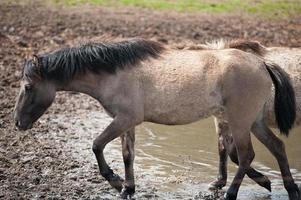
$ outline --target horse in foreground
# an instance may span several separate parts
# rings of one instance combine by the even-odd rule
[[[122,198],[127,198],[135,192],[135,187],[133,166],[134,158],[135,127],[145,121],[161,124],[170,125],[188,124],[213,115],[219,119],[227,119],[237,151],[239,166],[231,185],[225,195],[225,199],[236,199],[239,188],[245,175],[250,169],[250,164],[254,157],[254,153],[250,137],[250,131],[257,135],[273,134],[264,121],[264,105],[268,102],[272,85],[276,87],[275,96],[275,112],[277,123],[281,133],[288,135],[295,119],[295,98],[293,89],[288,76],[278,65],[265,62],[256,55],[234,49],[197,51],[193,50],[175,50],[166,48],[157,42],[141,39],[133,39],[125,41],[106,43],[92,43],[70,48],[62,49],[55,52],[37,56],[25,63],[20,91],[15,108],[15,124],[19,129],[24,130],[31,128],[33,123],[41,116],[54,100],[57,91],[75,91],[87,94],[98,100],[113,120],[109,126],[94,140],[92,149],[96,157],[101,175],[115,188],[120,191]],[[104,158],[103,151],[106,145],[117,137],[121,137],[123,158],[125,167],[125,180],[123,180],[111,170]],[[283,174],[284,180],[289,187],[288,192],[291,199],[299,199],[299,194],[292,177],[288,174]],[[262,141],[269,149],[279,147],[277,141],[267,139]],[[288,166],[279,162],[282,173],[289,171]]]
[[[282,68],[290,75],[294,89],[296,92],[296,99],[297,109],[295,126],[301,125],[301,112],[300,108],[301,104],[301,82],[300,78],[301,72],[301,48],[271,47],[268,48],[255,41],[233,41],[227,42],[222,40],[211,44],[204,45],[202,44],[188,47],[188,49],[201,50],[213,50],[231,48],[238,49],[252,53],[278,64]],[[228,155],[234,163],[238,164],[238,159],[235,145],[233,141],[228,123],[225,119],[219,119],[215,119],[216,130],[218,134],[218,146],[220,159],[219,166],[219,172],[217,180],[211,183],[211,189],[218,189],[224,187],[227,181],[227,161]],[[260,141],[263,140],[274,140],[279,144],[278,148],[270,149],[271,153],[274,154],[280,164],[289,166],[285,154],[285,150],[283,142],[279,138],[274,135],[262,132],[262,135],[254,134]],[[267,177],[254,169],[252,169],[247,173],[250,178],[269,190],[271,190],[271,184]],[[264,115],[265,120],[270,127],[276,128],[275,117],[272,102],[273,92],[270,93],[271,99],[272,100],[267,103]],[[291,186],[285,180],[284,185],[287,190],[289,190]],[[286,171],[285,174],[289,174],[288,179],[291,171]],[[258,181],[259,180],[267,180],[265,181]]]

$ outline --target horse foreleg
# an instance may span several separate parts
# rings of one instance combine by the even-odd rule
[[[283,142],[276,136],[274,134],[265,124],[263,121],[260,121],[255,123],[252,128],[252,131],[256,138],[265,145],[274,156],[277,160],[282,176],[284,184],[284,186],[287,191],[289,195],[289,199],[292,200],[301,200],[299,188],[298,187],[295,183],[290,171],[288,162],[285,150],[285,146]]]
[[[121,135],[122,149],[123,159],[125,167],[125,180],[123,186],[124,186],[121,193],[121,197],[125,199],[126,199],[135,193],[135,187],[134,172],[133,168],[135,152],[134,151],[135,136],[135,132],[134,128],[125,133],[122,137]]]
[[[92,148],[97,160],[100,172],[101,175],[109,182],[111,186],[115,188],[119,191],[123,190],[122,189],[123,180],[116,174],[113,171],[108,165],[104,157],[103,152],[104,149],[107,144],[119,136],[120,136],[135,125],[132,120],[127,117],[123,116],[116,116],[115,118],[107,128],[94,140]]]

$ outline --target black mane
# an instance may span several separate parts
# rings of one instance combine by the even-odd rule
[[[62,81],[66,81],[71,80],[74,75],[86,72],[88,70],[96,73],[102,71],[109,73],[115,73],[119,69],[123,69],[129,66],[134,66],[138,64],[142,61],[151,57],[156,59],[165,48],[159,43],[152,41],[141,39],[132,39],[130,40],[112,43],[90,43],[82,45],[78,47],[65,48],[54,52],[37,57],[37,65],[33,64],[33,60],[25,65],[24,72],[24,76],[29,76],[34,75],[38,72],[41,78]]]

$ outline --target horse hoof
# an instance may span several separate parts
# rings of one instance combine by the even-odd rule
[[[135,192],[135,187],[130,187],[124,186],[120,194],[120,197],[123,199],[132,199],[132,197]]]
[[[236,200],[237,199],[237,195],[235,194],[229,193],[225,193],[224,198],[224,200]]]
[[[289,199],[292,200],[301,200],[301,196],[299,187],[297,187],[299,186],[293,183],[289,188],[286,188],[288,192],[289,196]]]
[[[118,190],[120,193],[122,190],[122,185],[124,180],[118,175],[116,174],[112,174],[109,178],[108,180],[110,185],[114,188]]]
[[[211,190],[215,190],[222,189],[226,184],[226,180],[223,180],[220,179],[216,180],[212,182],[209,184],[209,188],[207,189]]]
[[[294,189],[289,192],[289,199],[292,200],[301,200],[301,195],[299,187],[295,184],[294,185]]]
[[[270,192],[271,192],[271,181],[267,178],[269,177],[263,176],[261,181],[258,182],[258,184],[266,189]]]

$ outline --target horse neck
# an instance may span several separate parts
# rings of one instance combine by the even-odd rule
[[[62,83],[57,86],[57,91],[72,91],[86,94],[98,100],[102,99],[101,98],[101,94],[103,89],[105,79],[107,78],[101,74],[96,74],[88,72],[82,75],[79,75],[75,77],[70,81],[66,84]]]

